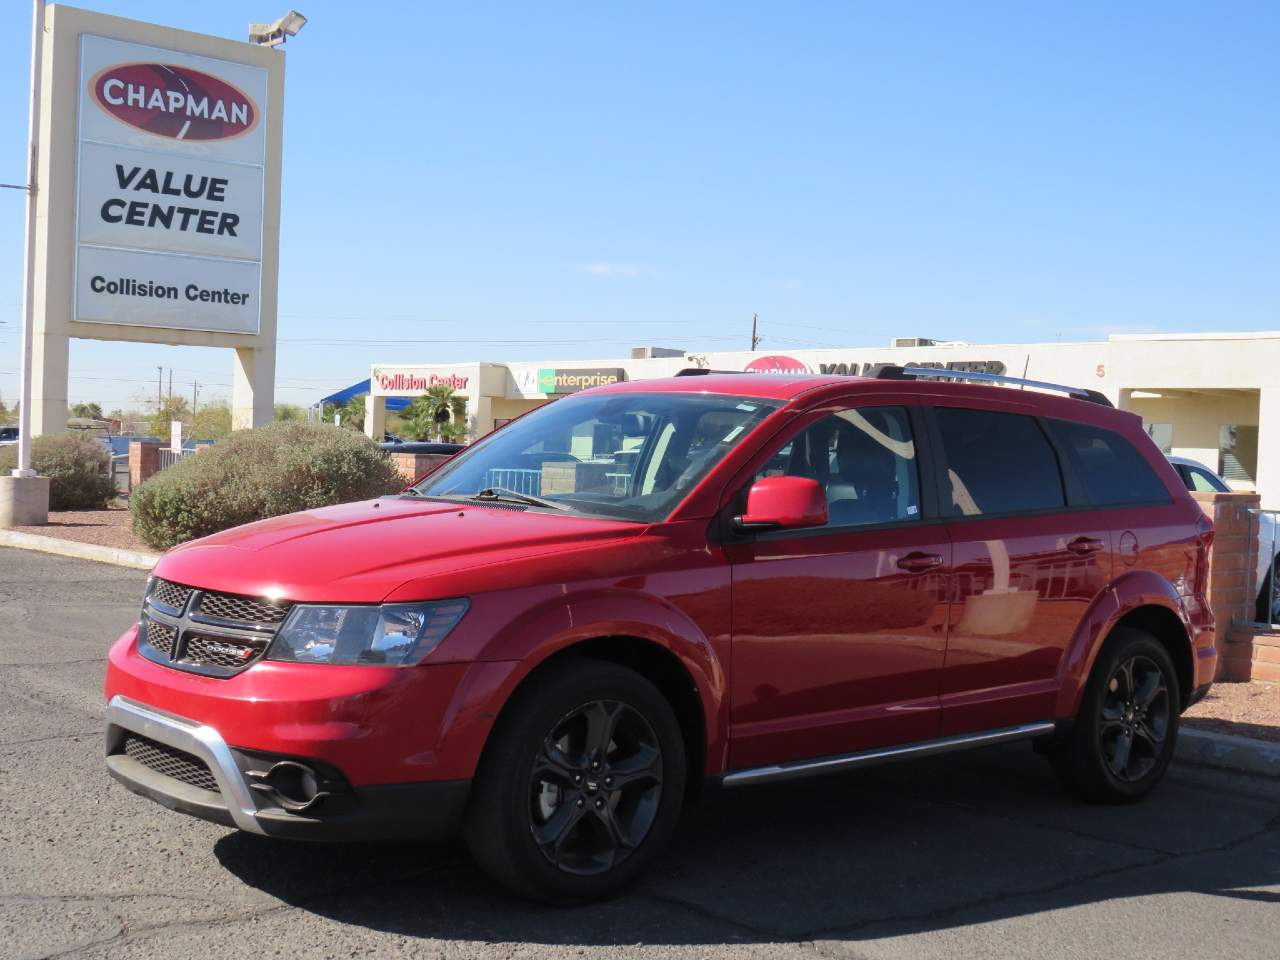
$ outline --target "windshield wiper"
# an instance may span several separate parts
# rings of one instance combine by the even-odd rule
[[[504,487],[497,486],[483,489],[469,498],[478,501],[513,501],[550,509],[561,510],[568,509],[566,505],[539,497],[514,491]]]

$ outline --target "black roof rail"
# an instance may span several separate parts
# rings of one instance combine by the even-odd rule
[[[714,375],[742,374],[746,371],[717,370],[706,368],[693,367],[682,369],[673,375],[677,377],[691,376]]]
[[[1073,397],[1109,407],[1114,405],[1102,392],[1084,388],[981,372],[923,367],[908,367],[886,364],[875,371],[875,378],[896,380],[926,378],[946,379],[1006,385],[1013,385],[1063,393]]]

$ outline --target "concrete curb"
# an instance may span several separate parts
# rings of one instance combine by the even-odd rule
[[[1242,772],[1264,776],[1280,778],[1280,742],[1272,742],[1246,737],[1200,730],[1183,726],[1178,733],[1175,759],[1181,762]]]
[[[79,542],[9,530],[0,529],[0,546],[31,550],[145,570],[150,570],[160,558],[160,555]]]

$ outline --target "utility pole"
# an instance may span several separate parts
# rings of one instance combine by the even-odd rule
[[[173,369],[169,368],[169,377],[168,398],[170,405],[172,405],[173,397]]]
[[[753,313],[751,341],[751,350],[754,352],[757,348],[761,338],[757,334],[758,314]]]
[[[198,382],[193,382],[192,386],[193,388],[192,411],[193,416],[196,411],[197,407],[198,392],[199,386]]]
[[[163,407],[163,367],[158,365],[157,404],[157,413],[159,413]]]

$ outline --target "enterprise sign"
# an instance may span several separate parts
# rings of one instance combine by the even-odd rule
[[[268,77],[262,68],[86,34],[81,37],[76,228],[75,318],[83,321],[153,327],[255,334],[259,332]]]
[[[537,390],[545,394],[566,394],[593,387],[620,382],[627,380],[626,371],[622,368],[543,368],[538,371]]]

